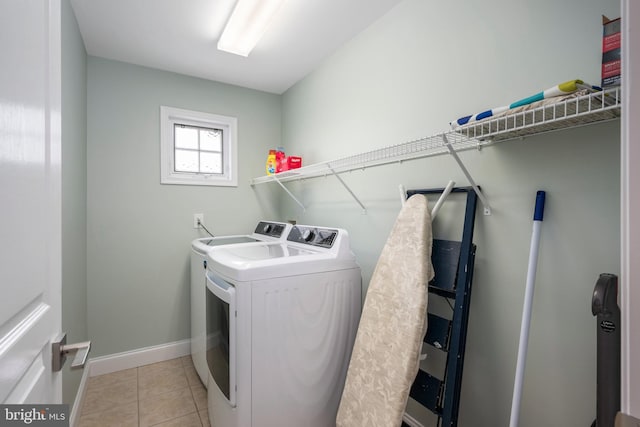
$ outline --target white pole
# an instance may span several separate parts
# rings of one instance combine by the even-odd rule
[[[440,197],[436,202],[431,212],[431,217],[432,221],[433,219],[437,214],[445,200],[451,192],[453,188],[455,185],[455,181],[451,180],[450,180],[446,187],[444,189]]]
[[[522,392],[526,359],[528,343],[528,339],[535,282],[541,229],[545,199],[545,191],[538,191],[536,197],[532,235],[526,285],[519,345],[513,396],[510,421],[509,427],[518,427],[520,405]]]
[[[401,202],[401,206],[404,206],[405,203],[407,198],[406,195],[406,190],[404,185],[400,184],[399,185],[399,189]]]

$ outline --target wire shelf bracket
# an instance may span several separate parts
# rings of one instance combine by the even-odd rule
[[[363,204],[355,194],[335,170],[328,164],[327,166],[332,173],[339,181],[359,205],[362,209],[364,215],[365,214],[367,213],[365,206]]]
[[[302,202],[297,198],[295,196],[276,176],[273,176],[273,181],[274,181],[279,184],[290,197],[302,208],[303,212],[306,212],[306,209]]]
[[[443,143],[448,149],[450,154],[454,159],[463,173],[467,179],[480,200],[483,206],[484,210],[484,215],[491,215],[491,209],[488,201],[472,177],[462,161],[449,141],[446,134],[442,134]]]

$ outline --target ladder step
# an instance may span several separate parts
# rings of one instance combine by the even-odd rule
[[[424,338],[424,342],[433,346],[443,351],[448,352],[449,348],[449,342],[451,327],[451,321],[436,315],[428,313],[428,325],[426,334]]]
[[[442,381],[435,377],[421,370],[419,370],[410,391],[410,397],[437,415],[441,415],[441,409],[439,405],[440,396],[442,385]]]
[[[461,242],[437,239],[434,239],[432,249],[432,264],[436,266],[434,279],[429,284],[429,291],[450,298],[455,298],[456,280],[461,248]]]

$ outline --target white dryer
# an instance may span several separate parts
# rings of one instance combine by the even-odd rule
[[[221,236],[195,239],[192,243],[191,260],[191,354],[196,371],[204,385],[207,386],[208,374],[206,359],[206,350],[205,333],[206,329],[205,296],[206,282],[205,278],[206,264],[206,254],[214,247],[224,245],[242,244],[262,242],[284,241],[288,235],[292,224],[268,221],[260,221],[252,234]]]
[[[208,405],[210,421],[213,427],[257,427],[290,426],[326,427],[334,425],[361,311],[361,271],[350,248],[347,231],[339,229],[307,226],[294,226],[284,243],[270,243],[216,247],[207,255],[207,361],[209,370]]]

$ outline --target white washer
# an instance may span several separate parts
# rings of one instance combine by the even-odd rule
[[[191,355],[196,370],[203,384],[207,387],[208,373],[206,358],[206,331],[205,296],[206,282],[205,278],[206,264],[206,254],[214,247],[223,245],[244,244],[262,242],[285,241],[292,224],[268,221],[260,221],[252,234],[244,235],[221,236],[195,239],[192,243],[191,260]]]
[[[347,231],[339,229],[294,225],[285,243],[271,243],[218,247],[211,250],[207,257],[207,361],[209,369],[208,407],[212,427],[334,426],[338,407],[361,312],[361,271],[350,248]]]

